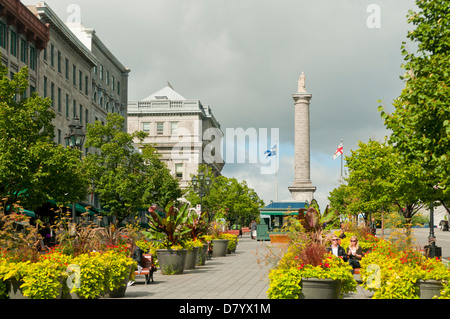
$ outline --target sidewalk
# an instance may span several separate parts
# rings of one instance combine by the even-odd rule
[[[134,299],[267,299],[267,291],[269,287],[268,273],[272,266],[266,263],[270,260],[270,254],[278,252],[269,241],[253,241],[248,233],[241,237],[235,253],[229,254],[224,257],[214,257],[206,262],[204,266],[197,266],[192,270],[186,270],[180,275],[161,275],[160,271],[154,272],[154,282],[144,286],[144,276],[136,276],[136,283],[132,286],[128,287],[125,294],[125,298]],[[438,246],[442,248],[442,255],[445,259],[450,256],[450,232],[445,232],[435,229],[435,234]],[[429,228],[414,229],[414,235],[417,244],[422,247],[427,244]],[[358,285],[357,292],[344,295],[344,299],[370,299],[373,293],[365,290]],[[358,275],[354,275],[357,280]]]
[[[126,289],[125,298],[156,299],[267,299],[266,292],[269,286],[268,273],[270,266],[265,264],[264,256],[268,242],[259,242],[251,239],[249,233],[240,238],[236,251],[223,257],[214,257],[203,265],[191,270],[185,270],[183,274],[177,275],[161,275],[160,271],[154,272],[154,282],[144,286],[144,276],[136,276],[136,283]]]

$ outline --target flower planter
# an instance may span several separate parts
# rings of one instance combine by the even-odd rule
[[[221,257],[226,256],[228,247],[229,240],[225,239],[214,239],[213,241],[212,239],[213,251],[212,256],[215,257]]]
[[[188,250],[186,257],[185,264],[184,270],[194,269],[197,261],[198,251],[199,253],[199,247],[193,247],[192,250]]]
[[[209,244],[204,244],[198,252],[196,265],[199,266],[201,266],[205,264],[206,260],[206,258],[208,251]]]
[[[329,279],[309,278],[302,278],[300,286],[302,287],[299,299],[339,299],[341,290],[341,282],[338,280]]]
[[[269,234],[270,240],[271,243],[276,244],[289,244],[291,241],[290,237],[288,235],[284,234]]]
[[[418,280],[416,284],[418,285],[419,289],[419,295],[420,299],[431,299],[435,296],[439,297],[440,296],[440,292],[444,287],[443,288],[443,283],[442,281],[430,280]]]
[[[160,270],[161,270],[161,274],[166,275],[170,275],[179,274],[183,273],[186,259],[187,251],[186,249],[177,250],[169,249],[156,249],[156,253],[159,264]]]
[[[115,288],[104,293],[102,297],[107,298],[120,298],[124,297],[127,287],[127,285],[130,279],[132,272],[134,272],[134,266],[130,266],[130,270],[128,276],[125,276],[125,277],[121,282],[119,287]]]

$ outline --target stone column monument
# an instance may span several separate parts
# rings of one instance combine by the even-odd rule
[[[312,185],[310,178],[310,133],[309,110],[309,106],[312,95],[307,92],[305,87],[306,77],[305,73],[303,71],[298,81],[298,88],[297,93],[293,94],[295,109],[294,117],[295,121],[295,154],[294,181],[292,186],[288,187],[295,202],[306,202],[311,203],[316,187]]]

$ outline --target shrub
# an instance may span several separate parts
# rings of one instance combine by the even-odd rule
[[[269,274],[270,286],[267,292],[269,299],[298,299],[301,292],[301,288],[300,284],[302,275],[300,270],[293,268],[279,268],[277,269],[272,269]]]
[[[445,266],[439,258],[428,258],[424,256],[418,251],[412,248],[404,249],[403,246],[394,244],[386,240],[380,240],[373,250],[362,259],[361,264],[361,277],[366,288],[375,292],[373,296],[374,299],[411,299],[418,298],[418,287],[415,283],[419,280],[442,280],[444,283],[444,289],[441,297],[448,296],[448,284],[450,277],[450,272],[446,265]],[[376,284],[373,283],[375,278],[377,279]]]

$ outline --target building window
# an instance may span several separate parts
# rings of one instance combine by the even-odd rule
[[[27,43],[24,39],[20,38],[20,58],[21,62],[27,63]]]
[[[54,107],[54,103],[55,99],[54,92],[55,86],[53,82],[51,82],[51,90],[50,94],[51,102],[51,106]]]
[[[106,85],[109,85],[110,79],[109,71],[106,71]]]
[[[143,122],[143,131],[148,133],[149,131],[150,133],[150,123],[148,122]]]
[[[73,85],[75,86],[77,85],[76,76],[76,65],[73,65]]]
[[[53,68],[54,66],[54,46],[55,45],[51,44],[50,51],[50,63]]]
[[[81,69],[79,72],[79,90],[82,91],[83,89],[82,83],[82,79],[83,75]]]
[[[163,135],[164,133],[164,123],[162,122],[158,122],[156,123],[157,125],[157,135]]]
[[[73,117],[74,119],[77,115],[77,105],[76,100],[73,100]]]
[[[7,35],[6,37],[7,32],[6,25],[4,23],[0,22],[0,46],[6,49]]]
[[[69,80],[69,62],[68,58],[65,58],[65,76],[66,80]]]
[[[88,124],[89,122],[89,113],[88,109],[85,109],[85,123]]]
[[[61,88],[58,88],[57,101],[58,99],[57,104],[58,112],[61,112],[62,105],[61,96]]]
[[[117,93],[120,97],[120,83],[121,82],[117,81]]]
[[[60,129],[58,129],[57,134],[57,143],[60,144],[62,143],[62,133]]]
[[[100,65],[100,69],[99,72],[100,74],[99,75],[101,80],[103,80],[103,65]]]
[[[44,76],[43,89],[43,96],[44,98],[47,97],[47,77]]]
[[[36,70],[36,52],[34,47],[30,46],[29,49],[30,47],[30,59],[29,63],[30,67],[32,70]]]
[[[65,111],[65,115],[68,119],[69,115],[69,96],[70,95],[66,94],[65,103],[66,110]]]
[[[83,121],[83,107],[80,103],[79,108],[79,118],[81,124]]]
[[[60,74],[62,72],[61,57],[61,51],[58,50],[57,57],[57,70]]]
[[[171,129],[171,135],[178,135],[178,122],[172,122],[170,123]]]
[[[176,163],[175,166],[175,174],[177,178],[183,178],[183,164],[181,163]]]
[[[88,81],[89,83],[88,79],[89,80],[88,76],[85,76],[85,94],[88,95]]]
[[[17,56],[17,34],[13,31],[11,29],[10,36],[10,52],[13,56]]]

